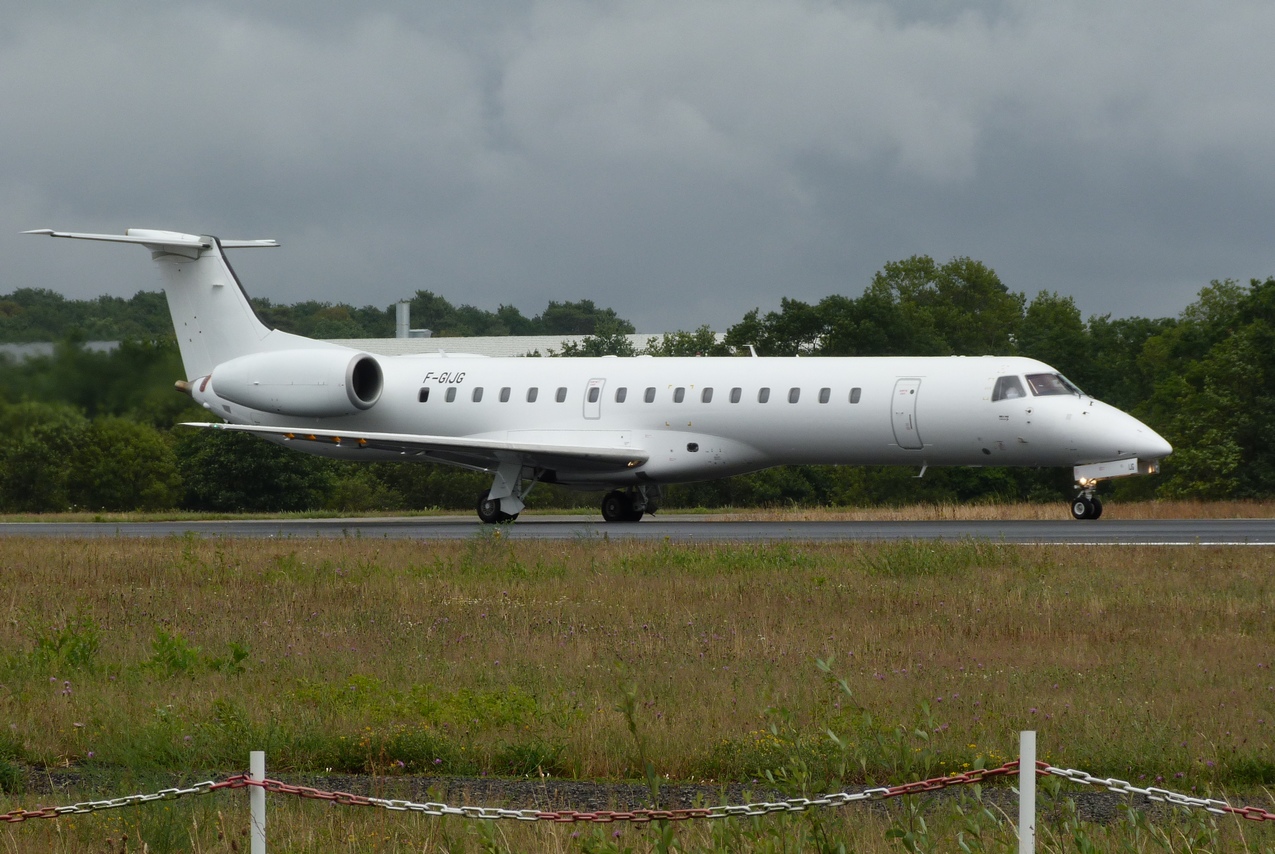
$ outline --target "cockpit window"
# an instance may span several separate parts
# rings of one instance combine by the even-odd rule
[[[995,384],[992,397],[993,401],[1021,398],[1026,396],[1022,384],[1017,376],[1010,375],[998,378]]]
[[[1081,390],[1064,377],[1056,373],[1027,374],[1026,379],[1033,394],[1038,396],[1061,395],[1082,395]]]

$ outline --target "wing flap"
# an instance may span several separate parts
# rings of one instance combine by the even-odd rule
[[[248,425],[207,422],[186,422],[182,426],[243,432],[261,436],[281,438],[289,442],[312,442],[318,444],[396,452],[472,468],[491,469],[503,462],[519,461],[537,467],[597,471],[624,471],[638,468],[647,461],[648,455],[634,448],[598,447],[547,442],[515,442],[472,438]]]

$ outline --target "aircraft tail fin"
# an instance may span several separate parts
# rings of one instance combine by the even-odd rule
[[[223,253],[223,249],[279,246],[274,240],[225,240],[176,232],[131,228],[121,235],[62,232],[46,229],[29,231],[25,233],[86,240],[139,244],[151,250],[152,257],[159,267],[187,378],[192,379],[208,375],[216,365],[244,355],[314,342],[266,327],[256,315],[243,288]]]

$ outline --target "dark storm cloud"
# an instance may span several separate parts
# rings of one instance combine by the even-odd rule
[[[1256,3],[805,2],[597,3],[558,1],[486,4],[219,3],[11,5],[0,33],[0,77],[6,89],[0,173],[1,289],[47,286],[77,297],[155,287],[144,254],[126,247],[86,246],[15,236],[26,227],[113,231],[134,225],[282,240],[284,249],[237,254],[235,264],[251,291],[281,302],[311,298],[385,305],[420,288],[489,308],[507,302],[535,314],[551,299],[594,299],[650,331],[732,323],[754,305],[772,309],[783,295],[814,301],[832,292],[858,294],[881,264],[913,254],[970,255],[996,268],[1011,289],[1072,294],[1085,313],[1175,315],[1210,278],[1274,274],[1271,92],[1275,81],[1262,52],[1275,34],[1275,9]]]

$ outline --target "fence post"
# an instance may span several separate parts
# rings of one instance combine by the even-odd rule
[[[249,786],[249,792],[251,816],[250,847],[251,854],[266,854],[266,792],[263,786]],[[250,751],[250,779],[257,781],[265,781],[265,751]]]
[[[1036,731],[1021,731],[1020,736],[1019,779],[1019,815],[1018,820],[1019,854],[1033,854],[1034,850],[1036,806],[1035,801],[1036,777]]]

